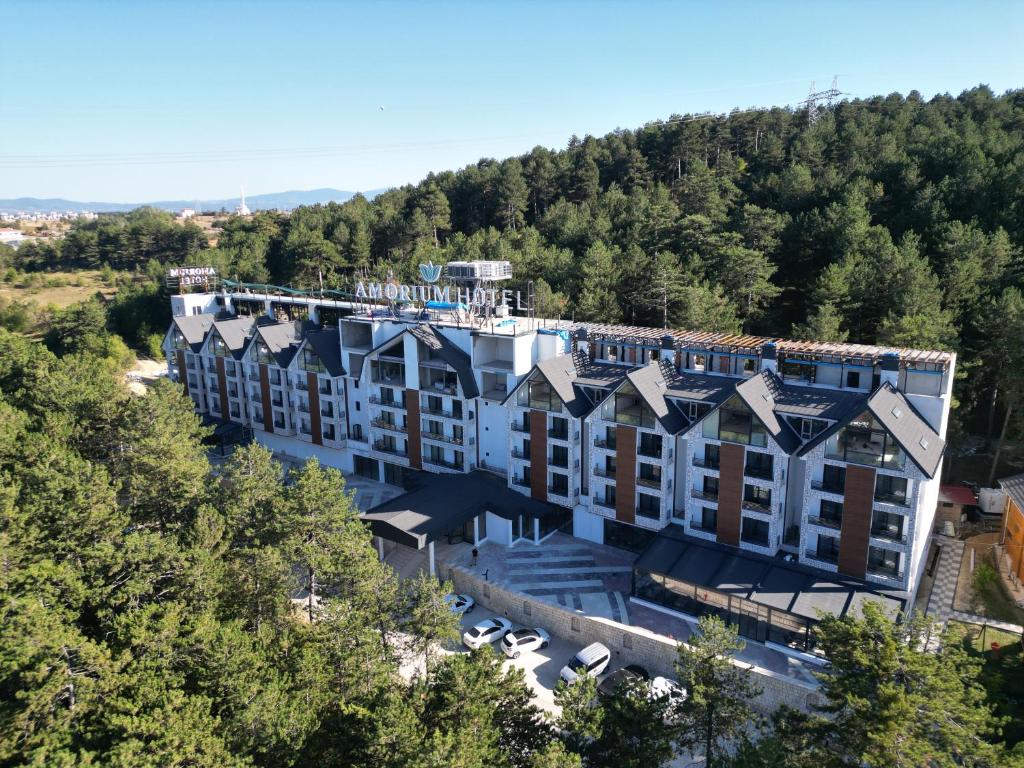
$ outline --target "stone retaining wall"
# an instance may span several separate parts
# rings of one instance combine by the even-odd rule
[[[611,650],[613,667],[637,662],[653,673],[673,677],[677,642],[639,627],[625,625],[600,617],[592,617],[512,592],[483,580],[461,568],[444,565],[440,573],[454,585],[456,591],[470,594],[481,605],[522,625],[543,627],[554,635],[583,646],[593,642],[601,642]],[[805,711],[812,705],[823,703],[817,687],[776,673],[736,661],[736,665],[753,668],[758,685],[764,690],[754,705],[762,714],[770,714],[782,704]]]

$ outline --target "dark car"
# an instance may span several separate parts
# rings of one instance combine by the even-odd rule
[[[605,677],[598,685],[597,692],[601,697],[611,697],[618,691],[637,682],[647,682],[650,678],[649,672],[641,666],[631,664],[614,671]]]

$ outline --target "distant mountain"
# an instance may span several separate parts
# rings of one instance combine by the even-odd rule
[[[171,211],[178,211],[184,208],[194,208],[201,211],[218,211],[224,209],[230,212],[239,204],[240,198],[212,200],[170,200],[142,203],[83,202],[57,198],[18,198],[14,199],[0,199],[0,212],[10,213],[21,212],[29,213],[90,211],[98,213],[107,212],[126,212],[145,205]],[[297,190],[246,196],[246,204],[252,211],[272,209],[290,210],[300,206],[331,202],[343,202],[353,197],[356,193],[332,188],[322,188],[308,191]],[[377,189],[361,193],[371,199],[385,190]]]

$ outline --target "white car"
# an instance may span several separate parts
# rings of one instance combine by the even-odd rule
[[[463,644],[472,649],[477,649],[487,644],[501,639],[511,628],[511,621],[502,617],[493,617],[477,624],[463,634]]]
[[[544,629],[538,628],[523,628],[505,634],[501,644],[502,651],[512,659],[518,659],[523,651],[533,651],[547,647],[550,641],[550,637]]]
[[[459,615],[472,612],[475,606],[475,601],[471,596],[463,594],[452,593],[445,596],[444,600],[455,614]]]
[[[667,697],[669,705],[673,705],[686,699],[686,691],[677,681],[661,676],[655,676],[650,683],[650,695],[652,699],[663,697]]]
[[[560,677],[568,684],[572,684],[582,677],[587,676],[596,678],[608,668],[612,653],[602,643],[593,643],[580,651],[560,670]]]

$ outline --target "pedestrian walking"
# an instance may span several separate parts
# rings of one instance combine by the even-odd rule
[[[476,567],[479,553],[478,548],[474,547],[471,552],[472,558],[472,567]]]

